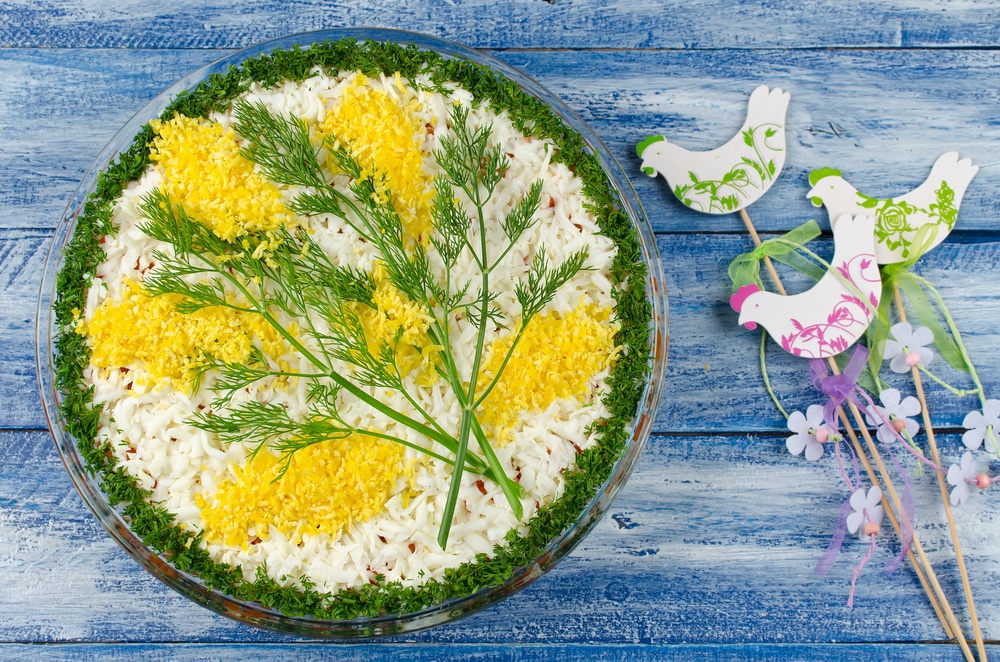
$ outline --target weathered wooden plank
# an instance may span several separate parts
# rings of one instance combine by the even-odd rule
[[[621,662],[665,662],[697,660],[708,662],[771,662],[778,659],[823,662],[848,659],[860,662],[888,662],[894,660],[908,660],[912,662],[940,662],[965,659],[959,648],[948,645],[910,644],[843,644],[793,645],[771,644],[702,645],[688,644],[668,645],[632,644],[608,645],[583,643],[554,645],[542,644],[363,644],[340,646],[313,643],[291,644],[128,644],[83,643],[52,646],[0,644],[0,656],[8,660],[103,660],[111,662],[141,658],[148,661],[186,659],[224,662],[262,655],[271,660],[323,660],[364,661],[384,657],[402,662],[468,660],[479,662],[502,660],[509,662],[544,660],[555,662],[578,660]],[[987,653],[994,657],[1000,650],[997,646],[986,646]]]
[[[815,0],[801,2],[735,3],[716,0],[698,5],[698,12],[682,1],[632,0],[594,3],[583,0],[510,0],[503,2],[472,0],[431,3],[415,0],[370,3],[357,0],[332,4],[311,0],[202,3],[190,0],[147,6],[121,0],[47,5],[18,0],[0,6],[0,46],[13,47],[237,48],[286,34],[334,27],[373,26],[419,31],[484,48],[661,48],[692,49],[784,47],[883,47],[996,46],[1000,14],[993,5],[972,0],[948,3],[947,9],[928,0],[898,0],[874,5],[856,0],[831,5]]]
[[[124,59],[120,52],[78,50],[74,51],[6,51],[0,51],[0,127],[3,139],[0,143],[0,175],[10,184],[0,189],[0,224],[6,227],[37,228],[53,227],[58,221],[84,173],[101,149],[133,114],[177,78],[223,56],[217,51],[176,51],[132,54]]]
[[[985,81],[993,76],[997,52],[881,51],[722,51],[705,52],[643,52],[605,53],[585,64],[578,54],[503,53],[504,60],[536,77],[567,102],[597,131],[630,176],[654,228],[673,232],[742,232],[744,226],[736,215],[716,216],[689,211],[675,200],[665,180],[643,176],[634,146],[646,136],[663,134],[682,147],[696,151],[714,149],[736,133],[744,120],[748,95],[760,83],[791,92],[786,133],[788,148],[786,164],[775,186],[748,211],[760,230],[787,230],[813,217],[826,224],[826,213],[807,202],[809,171],[824,166],[840,168],[846,178],[869,195],[893,196],[910,190],[923,181],[937,156],[953,149],[982,167],[963,201],[958,227],[966,231],[995,230],[994,220],[1000,208],[995,152],[990,148],[1000,137],[995,118],[1000,106],[1000,93]]]
[[[727,272],[729,261],[752,246],[748,237],[737,235],[660,234],[657,241],[663,259],[670,314],[669,325],[671,340],[667,374],[654,428],[662,432],[743,431],[784,431],[785,421],[768,396],[761,377],[758,358],[760,335],[737,326],[737,317],[728,304],[730,288]],[[38,288],[49,240],[43,232],[0,231],[0,320],[0,338],[7,359],[0,364],[0,399],[7,413],[0,423],[1,428],[45,428],[38,396],[32,335]],[[962,331],[989,397],[1000,397],[1000,349],[996,342],[995,316],[984,311],[1000,311],[1000,296],[992,286],[1000,277],[1000,242],[989,240],[973,243],[948,241],[926,256],[919,272],[937,285]],[[807,363],[788,355],[771,343],[768,354],[768,368],[773,388],[790,412],[824,400],[810,385]],[[932,383],[926,386],[936,426],[959,427],[966,413],[980,405],[972,396],[960,401]],[[939,358],[931,367],[963,389],[972,386],[967,376],[955,373]],[[914,393],[908,377],[885,376],[906,394]],[[820,241],[816,251],[829,256],[829,243]]]
[[[854,611],[845,607],[852,570],[867,547],[850,535],[828,577],[820,579],[812,570],[832,535],[840,504],[847,495],[831,456],[816,464],[788,455],[780,438],[717,435],[651,438],[630,480],[606,516],[570,556],[530,587],[494,607],[444,627],[391,640],[436,643],[656,646],[683,644],[792,644],[846,642],[941,642],[943,632],[910,570],[905,567],[888,577],[884,569],[899,547],[894,535],[887,532],[859,579]],[[0,546],[0,640],[7,642],[291,642],[288,638],[237,624],[195,606],[154,580],[117,547],[82,506],[45,432],[2,432],[0,440]],[[956,513],[985,635],[994,640],[1000,635],[1000,598],[993,589],[1000,580],[996,495],[975,495]],[[927,477],[913,480],[919,534],[958,615],[966,619],[935,486]],[[942,436],[941,443],[949,454],[961,446],[956,436]]]
[[[749,210],[760,230],[786,230],[814,217],[826,225],[826,213],[805,200],[810,169],[825,166],[837,167],[865,193],[889,196],[907,191],[923,181],[937,155],[955,149],[983,167],[966,193],[959,219],[958,232],[996,232],[1000,203],[1000,175],[992,147],[1000,138],[1000,92],[993,83],[1000,53],[992,51],[657,51],[638,50],[625,52],[587,51],[549,52],[502,51],[494,54],[541,81],[593,126],[629,175],[652,223],[659,232],[743,232],[736,215],[714,216],[692,212],[676,201],[664,181],[643,176],[634,146],[647,135],[664,133],[680,145],[695,150],[710,149],[725,141],[742,124],[748,92],[761,81],[792,91],[788,121],[789,159],[775,187]],[[0,190],[0,227],[53,228],[81,177],[104,144],[143,104],[176,79],[226,53],[222,51],[134,51],[125,59],[115,50],[42,50],[0,50],[0,177],[11,184]]]

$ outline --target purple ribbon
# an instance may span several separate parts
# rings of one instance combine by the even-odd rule
[[[864,406],[857,394],[856,382],[865,366],[869,355],[867,348],[862,345],[856,345],[846,366],[840,375],[830,375],[827,370],[826,361],[819,359],[811,359],[809,363],[811,376],[814,386],[821,392],[830,398],[824,406],[824,419],[827,425],[831,425],[835,431],[839,432],[839,421],[835,410],[846,402],[851,402],[863,410]]]
[[[834,535],[826,550],[815,567],[815,572],[822,578],[824,578],[833,564],[840,550],[847,531],[846,522],[852,510],[849,497],[842,505],[840,509]]]
[[[838,408],[846,402],[852,403],[875,420],[877,411],[870,397],[855,385],[867,362],[869,351],[862,345],[856,345],[842,373],[838,375],[829,375],[825,360],[817,359],[810,360],[810,373],[814,386],[829,399],[824,406],[824,421],[839,432],[839,421],[836,413]],[[904,486],[900,497],[902,514],[900,518],[901,550],[888,564],[887,571],[890,575],[898,568],[911,546],[914,537],[912,523],[914,510],[914,500],[907,474],[890,448],[886,445],[886,450],[902,479]],[[834,536],[815,569],[820,576],[824,576],[832,565],[841,547],[846,530],[846,519],[850,512],[849,500],[842,505]],[[867,557],[856,570],[856,575],[867,560]],[[868,402],[868,407],[861,399],[861,394]]]
[[[887,565],[886,572],[891,575],[900,566],[911,546],[914,538],[913,522],[915,507],[911,486],[906,472],[890,448],[886,447],[887,452],[897,471],[901,475],[903,482],[903,489],[900,495],[900,507],[902,515],[899,519],[901,546],[901,550]]]

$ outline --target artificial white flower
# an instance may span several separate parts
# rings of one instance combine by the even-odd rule
[[[848,516],[846,522],[847,528],[850,533],[860,532],[861,540],[868,540],[879,532],[880,526],[884,513],[881,503],[882,493],[878,486],[872,486],[866,495],[863,488],[860,488],[853,493],[850,499],[850,504],[853,510]],[[874,527],[869,527],[867,523],[873,523]]]
[[[963,435],[962,440],[966,447],[972,450],[978,449],[983,443],[989,433],[1000,428],[1000,400],[991,399],[985,401],[982,412],[978,411],[969,412],[963,420],[963,426],[968,430]]]
[[[950,502],[954,506],[964,504],[968,499],[970,492],[970,485],[976,483],[977,479],[977,469],[973,459],[973,455],[970,451],[966,451],[961,458],[961,465],[956,464],[952,464],[949,469],[947,475],[947,482],[955,487],[951,492]]]
[[[934,352],[925,346],[934,342],[933,331],[925,327],[919,327],[914,331],[910,323],[901,321],[890,328],[891,337],[885,341],[884,358],[890,360],[890,369],[897,373],[906,373],[915,365],[920,364],[926,366],[933,360]]]
[[[921,406],[917,398],[910,396],[901,400],[900,393],[897,389],[886,389],[881,392],[880,397],[883,406],[873,405],[874,412],[866,412],[866,418],[869,424],[877,426],[877,438],[884,443],[891,443],[897,439],[896,433],[912,439],[919,431],[920,427],[916,420],[908,417],[918,415],[921,411]]]
[[[819,405],[810,405],[805,415],[798,411],[794,411],[789,417],[787,425],[788,429],[796,433],[787,439],[786,446],[793,455],[798,455],[804,451],[806,459],[810,461],[817,461],[823,456],[825,451],[823,441],[831,435],[828,429],[824,427],[823,407]],[[817,434],[823,437],[823,440],[818,438]]]

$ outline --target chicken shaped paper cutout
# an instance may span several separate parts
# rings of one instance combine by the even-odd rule
[[[830,270],[808,290],[798,294],[786,296],[760,290],[756,284],[741,287],[730,299],[731,306],[739,313],[739,324],[754,330],[759,323],[788,352],[804,358],[826,358],[843,352],[856,342],[865,332],[873,320],[881,299],[882,290],[881,275],[875,259],[875,220],[873,216],[845,215],[838,219],[833,231],[834,251]]]
[[[690,151],[670,142],[664,136],[654,136],[644,139],[637,147],[643,172],[652,177],[660,174],[666,179],[677,198],[685,205],[698,211],[714,214],[725,214],[739,211],[759,199],[775,181],[785,162],[785,120],[790,94],[778,88],[771,90],[764,84],[755,89],[749,99],[747,117],[740,131],[724,145],[711,151],[699,152]]]
[[[979,169],[968,159],[959,159],[957,152],[948,152],[939,157],[934,164],[928,177],[920,186],[905,194],[887,199],[877,199],[861,193],[841,176],[839,171],[826,168],[812,171],[809,182],[813,187],[807,194],[815,206],[824,206],[827,210],[832,224],[843,215],[867,214],[876,217],[876,258],[879,264],[890,264],[904,261],[910,257],[917,231],[929,225],[933,233],[923,250],[929,250],[944,240],[954,227],[959,205],[968,185]]]

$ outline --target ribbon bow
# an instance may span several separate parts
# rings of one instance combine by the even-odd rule
[[[866,364],[869,353],[868,349],[862,345],[856,345],[846,366],[840,375],[829,375],[825,360],[817,359],[810,359],[810,373],[814,386],[822,393],[830,397],[824,407],[824,419],[827,425],[832,426],[834,430],[839,432],[839,421],[835,410],[846,402],[854,403],[859,409],[866,409],[858,394],[857,381]]]
[[[759,273],[761,259],[768,258],[783,263],[818,281],[824,274],[823,270],[795,251],[821,234],[818,224],[811,220],[781,236],[764,241],[755,249],[737,256],[729,265],[728,272],[735,290],[745,285],[756,284],[763,289]]]

